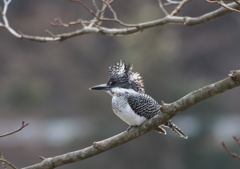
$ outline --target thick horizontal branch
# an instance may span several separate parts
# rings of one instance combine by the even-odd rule
[[[37,164],[24,168],[25,169],[40,169],[42,168],[47,169],[51,169],[70,163],[77,162],[96,155],[115,147],[116,147],[132,140],[152,130],[158,126],[164,123],[174,116],[199,102],[231,89],[240,86],[240,70],[231,72],[230,77],[197,90],[192,92],[175,102],[170,104],[164,104],[161,108],[162,112],[152,118],[139,127],[130,129],[129,133],[126,131],[114,136],[104,140],[98,142],[94,142],[92,146],[77,151],[71,152],[61,155],[54,157],[44,159],[41,163]]]
[[[40,36],[27,35],[16,31],[12,28],[11,28],[9,24],[5,12],[3,16],[4,23],[0,23],[0,27],[4,28],[10,33],[17,38],[22,39],[35,41],[42,42],[60,42],[73,37],[80,36],[86,34],[98,34],[108,36],[120,36],[138,33],[144,30],[169,24],[179,24],[189,26],[194,26],[202,24],[214,20],[227,14],[233,11],[221,7],[216,10],[200,16],[199,17],[177,16],[173,16],[189,1],[185,0],[184,3],[180,4],[179,8],[176,8],[171,14],[164,17],[164,18],[152,21],[142,23],[134,24],[125,24],[119,20],[111,19],[108,21],[117,21],[122,23],[119,25],[126,26],[123,28],[109,28],[98,25],[90,24],[89,26],[83,25],[83,28],[72,32],[55,35],[47,31],[51,36],[46,37]],[[232,9],[240,9],[240,7],[237,3],[233,2],[226,5]],[[93,23],[97,22],[95,17],[95,19]],[[3,8],[7,10],[7,7]]]
[[[205,23],[213,20],[223,16],[227,14],[232,12],[232,11],[222,7],[220,7],[220,8],[214,11],[203,15],[199,17],[191,18],[186,18],[186,23],[185,25],[189,26],[193,26]],[[233,9],[238,9],[239,11],[240,7],[240,6],[234,2],[232,3],[226,5],[226,6]]]
[[[165,112],[172,112],[167,114],[169,119],[181,112],[187,109],[191,106],[197,104],[197,103],[207,99],[216,95],[227,91],[240,85],[240,70],[237,71],[232,71],[231,74],[228,75],[232,77],[229,77],[220,81],[204,87],[200,89],[196,90],[192,92],[180,99],[175,102],[170,104],[166,104],[162,107],[162,111]]]

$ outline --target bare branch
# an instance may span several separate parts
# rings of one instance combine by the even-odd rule
[[[121,26],[128,27],[132,27],[135,25],[126,24],[119,20],[116,15],[115,11],[111,8],[110,4],[104,1],[105,0],[99,0],[102,2],[107,5],[113,14],[114,15],[114,19],[107,18],[101,17],[100,17],[92,11],[92,10],[79,0],[68,0],[66,1],[71,1],[80,3],[83,6],[96,18],[100,21],[115,22],[121,25]],[[105,12],[105,9],[104,10]]]
[[[99,9],[95,1],[96,0],[91,0],[94,7],[95,7],[96,11],[99,11]]]
[[[96,15],[100,17],[100,18],[104,18],[105,10],[107,9],[107,5],[103,3],[102,6],[101,11],[100,9],[95,7],[97,10]],[[91,22],[89,25],[89,27],[91,27],[96,24],[98,28],[102,23],[102,21],[100,21],[95,17]],[[95,6],[97,4],[92,4]],[[95,3],[95,1],[93,2]]]
[[[45,160],[45,158],[41,156],[38,157],[42,160]]]
[[[116,13],[111,6],[110,3],[107,2],[103,0],[99,0],[102,2],[107,5],[108,9],[109,8],[113,15],[115,20],[118,20],[117,14]]]
[[[214,11],[203,15],[199,17],[192,18],[186,17],[186,23],[185,25],[189,26],[193,26],[205,23],[213,20],[223,16],[224,15],[233,12],[225,8],[220,8]],[[236,3],[231,3],[227,5],[230,8],[236,9],[240,9],[240,5],[239,7]]]
[[[235,158],[239,158],[240,160],[240,155],[238,155],[234,153],[231,152],[227,147],[223,141],[222,144],[222,145],[225,149],[229,155]],[[233,137],[238,144],[240,145],[240,143],[239,139],[235,136],[233,136]]]
[[[159,6],[167,17],[169,14],[168,13],[163,6],[162,1],[160,0],[158,0]]]
[[[57,38],[56,37],[53,33],[48,30],[45,31],[45,32],[52,36],[53,38]]]
[[[236,1],[238,0],[232,0],[239,5],[240,7],[240,2]]]
[[[40,169],[42,168],[47,169],[51,169],[70,163],[83,160],[90,157],[94,156],[110,149],[116,147],[132,140],[152,130],[161,124],[163,124],[174,116],[199,102],[236,87],[240,85],[240,70],[234,72],[236,78],[229,77],[220,81],[204,87],[192,92],[173,103],[169,104],[165,104],[161,106],[161,112],[149,120],[144,123],[139,127],[133,128],[128,131],[123,132],[110,138],[101,141],[95,142],[90,146],[81,150],[76,151],[53,157],[46,158],[40,163],[30,166],[23,168],[24,169]]]
[[[191,1],[192,0],[184,0],[180,3],[179,4],[174,10],[175,11],[171,11],[173,12],[169,15],[173,16],[177,15],[184,6],[185,4]]]
[[[177,1],[169,0],[165,0],[169,3],[165,3],[165,5],[174,4],[180,4],[181,2],[182,1]]]
[[[6,165],[4,161],[2,161],[2,167],[5,169],[7,169]],[[4,159],[4,157],[1,151],[0,152],[0,158],[3,159]]]
[[[0,158],[0,162],[1,161],[7,164],[14,169],[16,169],[18,168],[11,163],[5,159]]]
[[[216,3],[225,8],[233,12],[235,12],[240,13],[240,11],[236,9],[230,7],[221,0],[205,0],[208,2],[214,4],[212,3]],[[239,5],[240,3],[236,0],[232,0],[235,2]]]
[[[84,27],[88,27],[87,26],[86,24],[90,24],[94,23],[91,21],[87,21],[79,19],[76,21],[72,21],[68,23],[63,23],[60,18],[56,18],[55,21],[59,23],[58,24],[51,22],[50,23],[52,26],[57,27],[69,27],[75,25],[80,24]]]
[[[239,138],[238,138],[235,136],[233,136],[233,137],[240,147],[240,142]]]
[[[57,27],[61,26],[68,27],[70,26],[70,24],[66,24],[62,22],[61,18],[55,18],[55,21],[59,23],[60,24],[56,24],[51,22],[49,23],[53,26],[59,26]]]
[[[82,24],[82,28],[72,32],[67,33],[59,34],[52,36],[53,34],[49,36],[43,37],[45,36],[35,36],[23,34],[16,31],[10,27],[6,16],[7,8],[11,0],[9,0],[4,3],[3,15],[2,15],[4,23],[0,23],[0,27],[5,29],[17,38],[41,42],[60,42],[65,40],[76,36],[80,36],[86,34],[99,34],[107,36],[114,36],[134,34],[150,28],[163,26],[169,24],[179,24],[189,26],[193,26],[205,23],[211,21],[236,10],[240,10],[240,6],[235,2],[224,5],[228,8],[220,8],[216,10],[200,16],[198,17],[175,16],[183,7],[189,0],[178,1],[181,3],[172,11],[171,15],[168,15],[163,18],[156,20],[135,24],[128,24],[124,23],[120,20],[118,18],[116,13],[111,6],[111,3],[115,2],[114,0],[104,1],[105,0],[100,0],[103,5],[100,11],[97,6],[93,4],[95,9],[98,11],[95,13],[88,7],[84,3],[79,0],[67,0],[70,1],[77,2],[85,7],[93,16],[93,20],[85,21],[80,19],[76,21],[67,24],[62,22],[61,20],[57,20],[58,24],[53,24],[53,26],[63,26],[67,27],[71,25],[78,24]],[[101,25],[102,22],[113,22],[117,23],[124,28],[110,28],[102,26]],[[107,8],[111,11],[114,17],[113,19],[104,17],[104,13]],[[166,10],[164,14],[167,14]],[[93,3],[96,1],[92,0]],[[160,2],[160,6],[162,5]],[[212,1],[208,0],[206,1]]]
[[[0,160],[2,163],[3,168],[6,169],[7,169],[6,164],[7,164],[14,169],[16,169],[18,168],[11,163],[5,159],[4,158],[4,157],[1,151],[0,152]]]
[[[114,0],[109,0],[109,4],[111,4],[116,1]]]
[[[69,1],[78,2],[79,3],[93,15],[94,17],[99,18],[90,8],[81,1],[79,0],[66,0]]]
[[[0,135],[0,137],[4,137],[15,133],[20,131],[21,130],[25,127],[29,125],[29,123],[25,124],[24,123],[26,122],[22,121],[22,125],[19,129],[12,132],[7,133],[2,135]]]
[[[8,5],[10,4],[11,0],[3,0],[4,4],[4,7],[2,13],[1,11],[2,15],[2,16],[4,23],[0,23],[0,26],[5,28],[7,30],[13,35],[18,38],[21,38],[21,36],[14,30],[10,27],[6,14],[7,13]]]

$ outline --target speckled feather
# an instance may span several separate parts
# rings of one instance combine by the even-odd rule
[[[109,66],[109,81],[114,80],[118,81],[118,83],[124,85],[121,87],[127,88],[131,88],[136,91],[138,92],[145,93],[144,86],[142,78],[138,72],[133,72],[133,66],[128,65],[127,66],[125,62],[119,61],[121,62],[116,64],[118,65],[113,65]]]
[[[107,85],[111,87],[105,91],[113,96],[112,101],[112,107],[115,114],[124,121],[131,126],[139,126],[145,121],[151,118],[160,112],[160,106],[153,98],[148,95],[144,94],[145,93],[144,86],[142,79],[139,73],[135,73],[131,70],[133,70],[133,66],[127,65],[123,62],[119,61],[121,62],[116,65],[109,66],[109,79]],[[166,132],[161,126],[167,127],[176,132],[177,134],[186,139],[187,137],[178,127],[169,120],[169,121],[154,130],[162,134],[166,134]]]
[[[128,95],[127,99],[130,106],[135,113],[141,116],[143,116],[147,119],[149,119],[151,118],[160,112],[160,106],[154,99],[149,96],[145,94],[140,93],[136,96],[137,95]]]
[[[127,99],[128,101],[128,103],[134,112],[140,116],[144,116],[146,119],[150,119],[151,118],[157,114],[160,113],[160,106],[153,98],[148,95],[142,93],[137,95],[128,95]],[[170,120],[163,124],[162,126],[170,128],[172,130],[182,137],[187,138],[187,137],[174,123]],[[158,132],[159,132],[162,134],[166,134],[166,132],[160,125],[159,127],[154,130]]]

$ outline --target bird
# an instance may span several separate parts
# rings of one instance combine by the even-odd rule
[[[112,96],[112,108],[114,113],[121,119],[129,125],[127,132],[133,127],[137,127],[142,125],[146,121],[152,118],[161,112],[161,105],[150,96],[145,93],[144,86],[142,78],[138,72],[133,72],[133,65],[127,64],[121,61],[115,65],[109,66],[109,78],[107,83],[99,85],[89,88],[91,90],[102,90],[106,92]],[[166,135],[167,133],[163,127],[169,128],[178,134],[182,138],[186,139],[189,137],[183,133],[171,120],[170,120],[165,123],[161,125],[154,129],[158,133]]]

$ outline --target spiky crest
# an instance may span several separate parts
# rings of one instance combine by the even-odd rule
[[[117,79],[118,80],[120,84],[126,88],[131,88],[136,91],[138,92],[145,93],[144,89],[144,85],[142,79],[142,78],[138,72],[134,73],[133,71],[132,73],[133,68],[134,67],[129,65],[131,64],[126,65],[126,63],[120,60],[120,63],[117,63],[117,65],[113,65],[109,66],[109,80],[113,79]]]

